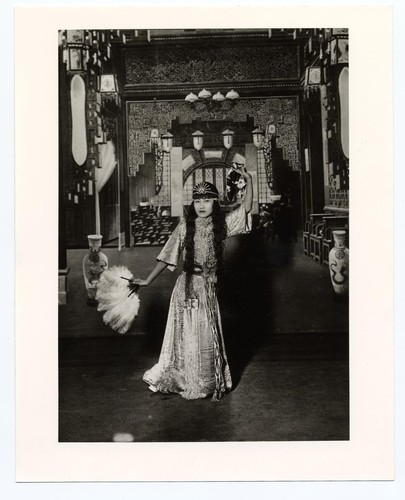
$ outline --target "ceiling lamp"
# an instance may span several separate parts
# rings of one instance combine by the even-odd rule
[[[224,95],[220,90],[213,94],[204,87],[197,95],[191,91],[185,98],[185,101],[198,111],[206,111],[215,113],[216,112],[227,111],[232,108],[240,97],[238,93],[233,89],[229,91]]]
[[[192,92],[191,92],[185,97],[185,101],[189,103],[195,103],[193,102],[198,101],[198,96]]]
[[[211,92],[208,90],[206,90],[205,88],[199,92],[198,97],[199,99],[203,100],[210,99],[212,96]]]
[[[226,95],[226,99],[232,100],[233,101],[239,99],[240,97],[238,93],[232,89]]]
[[[217,93],[213,95],[212,99],[217,102],[221,102],[225,100],[226,99],[224,95],[220,92],[218,91]]]

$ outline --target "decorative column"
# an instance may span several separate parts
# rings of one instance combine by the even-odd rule
[[[273,157],[273,143],[276,131],[273,123],[267,124],[266,131],[265,131],[259,127],[252,132],[253,138],[253,143],[257,150],[263,153],[267,182],[270,192],[270,200],[273,201],[278,195],[275,184]],[[256,156],[256,164],[257,162],[257,154]]]
[[[252,214],[259,214],[258,184],[257,169],[258,168],[257,161],[257,150],[254,144],[245,144],[245,165],[246,169],[252,177],[253,197]]]
[[[173,147],[170,152],[171,172],[171,213],[172,217],[179,217],[183,216],[183,184],[182,151],[182,147]]]
[[[327,106],[327,93],[325,85],[320,85],[321,114],[322,130],[322,142],[323,146],[322,150],[323,156],[324,178],[324,192],[325,206],[329,206],[330,202],[329,189],[329,152],[328,129],[328,124],[326,108]]]

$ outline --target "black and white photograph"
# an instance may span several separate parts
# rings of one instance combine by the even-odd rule
[[[16,482],[64,482],[72,495],[76,483],[135,483],[140,489],[154,486],[167,495],[172,484],[197,482],[201,487],[196,499],[220,493],[221,483],[238,482],[236,498],[254,496],[267,482],[291,492],[295,481],[305,499],[306,481],[328,497],[327,482],[391,481],[395,476],[394,450],[393,191],[392,11],[385,7],[368,7],[172,6],[70,6],[15,8],[15,160],[16,164],[15,411]]]
[[[59,442],[339,441],[349,439],[349,253],[350,249],[349,172],[349,29],[342,28],[234,29],[68,29],[59,31]]]

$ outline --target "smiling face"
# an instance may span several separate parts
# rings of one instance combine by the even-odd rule
[[[209,217],[212,213],[213,212],[214,200],[213,198],[200,198],[194,200],[194,207],[198,217]]]

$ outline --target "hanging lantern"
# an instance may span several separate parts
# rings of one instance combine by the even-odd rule
[[[196,150],[199,151],[202,149],[203,145],[203,138],[204,134],[200,131],[197,131],[192,134],[193,138],[193,145]]]
[[[81,72],[86,70],[86,50],[81,46],[69,46],[68,49],[67,66],[67,70],[71,72],[77,72],[75,71]]]
[[[63,35],[62,40],[63,45],[66,49],[66,53],[64,55],[64,62],[66,62],[68,71],[73,73],[86,71],[87,67],[87,50],[85,34],[85,30],[66,30]]]
[[[117,78],[115,74],[102,74],[100,82],[100,92],[103,104],[105,105],[106,103],[111,102],[115,103],[118,107],[119,103],[119,95]]]
[[[321,85],[322,81],[321,80],[322,75],[321,68],[320,66],[311,66],[307,68],[306,67],[304,86],[306,87],[313,86],[317,86]]]
[[[85,30],[66,30],[67,42],[69,44],[84,44],[87,33]]]
[[[253,142],[257,149],[262,149],[264,140],[264,131],[259,127],[252,132],[253,138]]]
[[[227,149],[231,149],[233,145],[234,133],[234,132],[228,129],[222,132],[223,140],[224,147]]]
[[[101,77],[100,92],[105,93],[114,93],[118,92],[117,83],[117,82],[116,78],[114,74],[102,74]]]
[[[162,146],[163,150],[167,153],[171,153],[170,152],[173,146],[173,136],[171,133],[167,132],[164,134],[162,134],[161,138]]]
[[[151,147],[155,146],[159,146],[160,138],[159,132],[158,128],[152,128],[150,131],[150,143]]]

